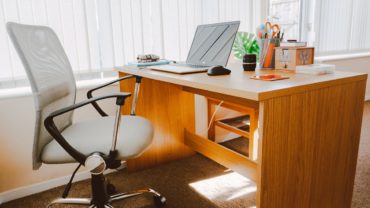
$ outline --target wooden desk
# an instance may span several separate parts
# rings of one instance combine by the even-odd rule
[[[139,169],[193,154],[192,148],[244,175],[256,180],[257,186],[257,207],[350,207],[354,181],[361,126],[367,75],[341,72],[333,74],[319,76],[298,74],[287,74],[290,79],[271,82],[248,79],[253,73],[243,71],[239,69],[233,69],[230,76],[209,77],[205,73],[184,75],[180,75],[130,67],[117,67],[121,75],[132,74],[144,77],[140,94],[137,113],[152,120],[155,127],[155,135],[154,142],[150,149],[139,158],[128,162],[128,168],[133,169]],[[197,94],[258,109],[259,115],[257,140],[259,145],[257,163],[251,161],[237,155],[225,153],[223,149],[212,146],[212,142],[195,134],[194,117],[194,94]],[[121,91],[132,91],[134,81],[121,85]],[[266,73],[279,73],[268,70]]]

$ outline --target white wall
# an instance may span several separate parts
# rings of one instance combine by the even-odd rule
[[[332,60],[328,61],[323,61],[323,63],[334,64],[336,65],[336,70],[339,71],[346,71],[351,72],[349,71],[357,72],[366,73],[370,74],[370,56],[366,56],[368,57],[363,57],[347,59]],[[370,77],[368,77],[367,84],[366,94],[365,96],[366,100],[370,100]]]
[[[30,95],[21,97],[0,100],[0,186],[0,193],[9,190],[33,184],[71,174],[76,166],[76,164],[60,165],[44,165],[37,171],[32,171],[32,161],[31,157],[33,140],[35,114],[34,112],[33,97]],[[92,106],[88,105],[74,112],[74,120],[79,121],[94,118],[99,116]],[[114,99],[101,102],[103,109],[111,115],[114,115],[115,109]],[[97,95],[103,93],[115,92],[119,91],[118,85],[105,88],[96,93]],[[77,94],[77,102],[86,99],[86,90],[79,90]]]

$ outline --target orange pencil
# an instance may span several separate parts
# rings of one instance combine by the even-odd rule
[[[275,43],[269,43],[268,50],[266,54],[265,60],[264,61],[263,68],[271,68],[271,65],[274,51]]]

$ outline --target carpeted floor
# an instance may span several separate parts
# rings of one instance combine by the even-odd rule
[[[362,128],[357,165],[355,183],[353,194],[352,207],[355,208],[370,208],[370,102],[366,102],[365,105]]]
[[[250,206],[254,204],[254,191],[248,199],[238,195],[243,188],[247,188],[248,185],[254,187],[253,183],[239,175],[232,172],[200,155],[196,155],[189,158],[173,162],[157,167],[133,173],[129,173],[122,171],[107,175],[108,179],[113,183],[120,192],[122,192],[139,189],[143,187],[152,187],[167,197],[167,207],[171,208],[201,208],[232,207],[247,207],[243,204],[247,202]],[[16,208],[20,207],[35,208],[45,207],[52,199],[61,195],[64,187],[59,187],[42,193],[20,199],[4,204],[1,208]],[[132,207],[143,208],[149,208],[154,207],[151,196],[140,196],[114,204],[117,207],[134,208]],[[88,197],[90,192],[89,181],[83,181],[73,185],[70,196],[75,197]],[[64,206],[54,206],[58,208]]]
[[[108,175],[109,180],[115,185],[119,191],[128,191],[138,189],[142,187],[152,187],[167,197],[167,208],[214,208],[218,207],[225,208],[236,208],[253,207],[255,204],[255,186],[253,182],[207,159],[200,155],[196,155],[189,158],[173,162],[153,168],[133,173],[129,173],[122,171]],[[365,106],[364,116],[360,147],[354,191],[352,206],[354,208],[370,208],[370,104],[368,101]],[[7,203],[1,206],[3,208],[14,208],[23,207],[34,208],[45,207],[52,199],[61,195],[64,187],[59,187],[44,192]],[[113,204],[117,207],[128,207],[147,208],[154,207],[150,196],[145,196],[129,199],[119,203]],[[81,197],[88,197],[90,192],[89,181],[84,181],[74,184],[70,196]],[[234,144],[240,144],[240,141],[233,141]],[[223,144],[226,146],[233,144]],[[66,207],[64,206],[54,206],[57,207]]]

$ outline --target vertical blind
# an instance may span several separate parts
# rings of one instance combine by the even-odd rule
[[[340,52],[346,52],[370,50],[370,13],[369,15],[370,7],[370,0],[317,0],[316,5],[315,18],[316,41],[318,49],[321,53]]]
[[[0,0],[0,80],[13,80],[25,77],[25,72],[6,32],[5,23],[9,21],[18,22],[27,24],[46,25],[51,27],[55,30],[65,49],[74,71],[78,72],[93,71],[100,71],[135,60],[136,54],[151,53],[157,54],[164,58],[176,60],[185,60],[197,25],[202,24],[235,20],[242,20],[239,30],[253,32],[257,22],[259,22],[260,8],[259,0]]]

